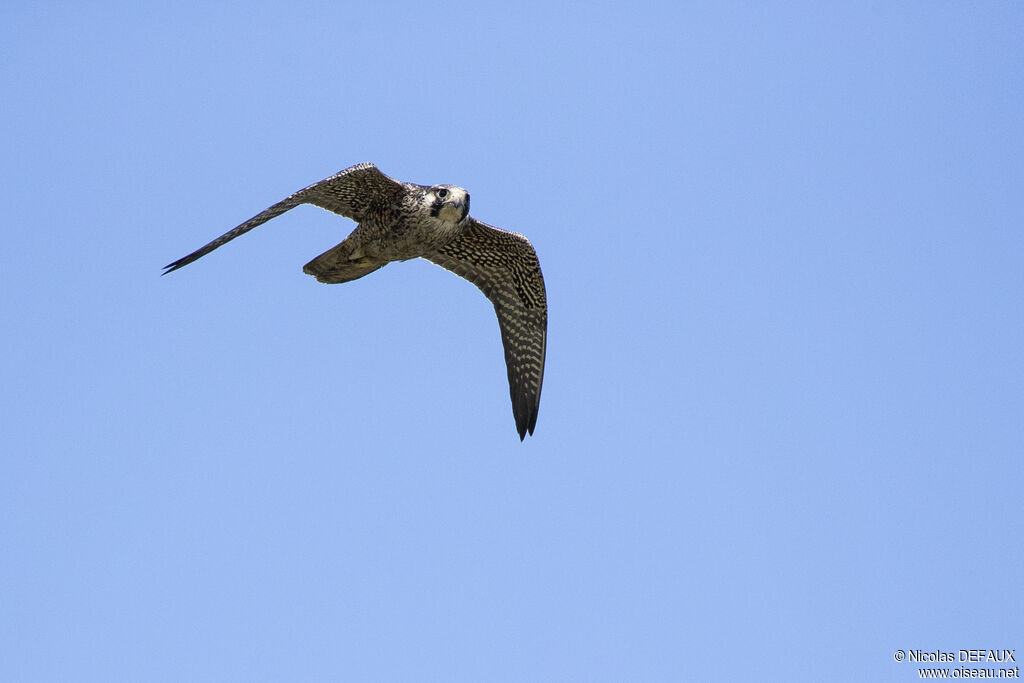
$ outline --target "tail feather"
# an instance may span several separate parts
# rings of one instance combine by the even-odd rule
[[[304,273],[314,276],[319,282],[332,284],[347,282],[363,277],[379,269],[388,263],[386,260],[367,256],[362,254],[357,241],[350,238],[341,243],[310,261],[303,268]]]

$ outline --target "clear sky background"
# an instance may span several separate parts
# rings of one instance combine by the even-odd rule
[[[0,681],[423,681],[917,680],[915,664],[894,662],[895,650],[1024,649],[1024,474],[1024,5],[1014,2],[565,4],[351,3],[6,5],[0,12],[0,113],[2,204],[0,379]],[[353,223],[313,207],[299,207],[167,278],[161,268],[306,184],[364,160],[401,180],[466,186],[475,218],[529,235],[544,267],[550,310],[547,368],[536,434],[520,444],[511,413],[498,327],[490,303],[469,283],[423,260],[393,265],[354,283],[326,287],[300,272],[303,263],[346,237]]]

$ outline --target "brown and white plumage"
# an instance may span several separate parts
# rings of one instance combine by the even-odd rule
[[[324,283],[342,283],[365,276],[390,262],[423,257],[471,281],[494,304],[502,336],[514,416],[520,438],[533,433],[537,417],[545,363],[547,314],[545,287],[536,253],[526,237],[481,223],[469,216],[469,192],[452,185],[425,186],[395,181],[378,170],[372,163],[358,164],[300,190],[190,254],[166,266],[164,275],[183,267],[233,239],[300,204],[309,203],[357,221],[357,227],[344,241],[310,261],[302,270]]]

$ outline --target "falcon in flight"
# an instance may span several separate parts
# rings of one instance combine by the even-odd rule
[[[344,241],[305,264],[303,271],[324,283],[341,283],[358,279],[392,262],[422,257],[465,278],[478,287],[494,305],[502,336],[515,424],[521,440],[534,431],[538,413],[546,353],[547,309],[545,287],[536,253],[526,236],[488,226],[469,216],[470,195],[465,189],[451,185],[425,186],[393,180],[369,162],[351,167],[294,193],[192,253],[166,266],[164,274],[177,270],[265,222],[301,204],[311,204],[356,221],[358,225]]]

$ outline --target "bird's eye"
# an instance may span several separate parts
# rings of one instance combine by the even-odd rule
[[[441,198],[445,198],[448,194],[448,190],[443,188],[437,191],[437,196]]]

